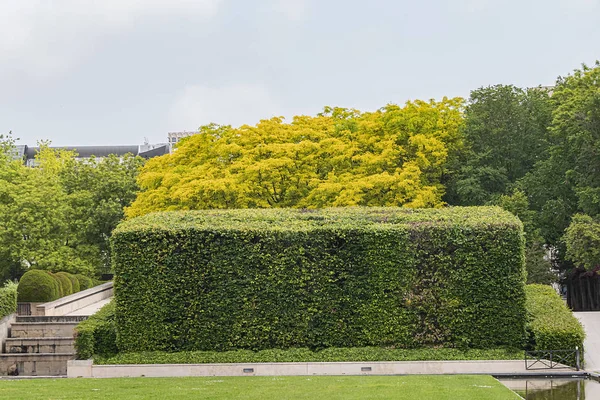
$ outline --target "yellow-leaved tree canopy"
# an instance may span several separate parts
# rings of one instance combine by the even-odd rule
[[[400,206],[417,208],[441,206],[444,189],[441,181],[447,160],[462,148],[461,133],[463,99],[444,99],[440,101],[410,101],[403,107],[390,104],[375,112],[361,112],[351,109],[325,107],[323,112],[314,117],[296,116],[291,123],[285,123],[281,117],[264,120],[253,126],[246,125],[236,128],[211,124],[200,128],[200,133],[181,141],[173,154],[151,159],[144,166],[137,180],[141,189],[135,201],[126,211],[128,218],[156,211],[225,208],[254,208],[287,207],[315,208],[333,206]]]

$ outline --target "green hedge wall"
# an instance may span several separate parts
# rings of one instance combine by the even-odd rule
[[[9,281],[2,287],[0,287],[0,319],[5,317],[16,312],[17,308],[17,284]]]
[[[524,253],[522,223],[515,217],[497,207],[415,210],[392,208],[356,208],[313,210],[230,210],[156,213],[124,222],[113,233],[116,302],[117,342],[120,351],[261,349],[303,347],[314,349],[336,347],[390,346],[405,348],[436,345],[480,348],[504,346],[521,347],[525,336]]]
[[[583,343],[585,336],[584,330],[581,324],[556,292],[550,285],[526,285],[527,308],[529,316],[527,325],[528,339],[528,348],[534,350],[572,350],[578,347],[581,349],[581,356],[583,359]]]
[[[115,306],[114,301],[111,301],[96,313],[83,322],[79,323],[75,329],[75,346],[78,359],[88,359],[95,355],[108,356],[113,355],[117,353],[116,342],[115,315]]]

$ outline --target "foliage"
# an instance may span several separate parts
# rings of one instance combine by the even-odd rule
[[[534,350],[573,350],[577,347],[583,352],[583,343],[585,335],[582,325],[568,308],[560,297],[551,286],[534,284],[526,286],[527,310],[529,318],[527,326],[527,330],[529,337],[528,347]]]
[[[557,281],[558,276],[554,271],[551,263],[548,259],[548,253],[539,229],[535,224],[536,213],[530,209],[528,198],[522,190],[516,189],[511,195],[502,195],[497,199],[497,204],[519,218],[523,222],[526,240],[526,248],[525,255],[527,275],[527,283],[550,284]]]
[[[90,288],[94,286],[92,279],[86,276],[80,274],[76,274],[75,277],[78,281],[80,288],[82,291]]]
[[[52,275],[58,280],[58,281],[61,287],[60,297],[68,296],[69,295],[74,293],[74,289],[72,283],[67,274],[67,273],[63,272],[59,272]]]
[[[59,298],[58,283],[47,271],[37,270],[28,270],[21,278],[18,285],[18,302],[47,302],[55,300]]]
[[[582,267],[588,270],[592,270],[596,267],[600,266],[600,222],[587,215],[577,214],[573,218],[571,223],[566,231],[565,239],[567,250],[567,257],[575,263],[578,267]]]
[[[577,213],[584,213],[593,217],[600,214],[600,176],[597,172],[600,167],[600,158],[597,153],[600,142],[600,65],[598,62],[594,67],[584,66],[567,77],[559,78],[550,100],[554,108],[550,130],[548,157],[537,164],[534,170],[522,180],[521,185],[527,193],[532,209],[537,212],[537,224],[546,243],[556,247],[558,251],[558,259],[563,269],[571,268],[569,263],[564,262],[565,252],[563,237],[566,228],[570,225],[572,216]]]
[[[36,168],[26,167],[21,160],[13,160],[14,140],[9,136],[0,138],[0,225],[4,228],[0,232],[0,277],[15,279],[31,268],[84,274],[91,276],[108,265],[110,258],[108,240],[111,231],[123,215],[123,207],[133,200],[137,187],[135,180],[142,159],[129,156],[121,158],[112,156],[99,160],[76,160],[74,153],[50,148],[46,145],[42,145],[36,157]]]
[[[79,323],[75,329],[75,346],[77,353],[78,359],[88,359],[95,355],[108,356],[115,354],[117,351],[116,342],[115,311],[115,306],[114,301],[111,301],[97,312],[86,320]]]
[[[363,348],[328,348],[317,351],[305,348],[279,349],[259,350],[261,351],[240,350],[220,352],[212,351],[188,351],[171,353],[155,351],[135,353],[121,353],[107,357],[98,357],[94,362],[101,365],[126,364],[193,364],[216,363],[260,363],[283,362],[339,362],[362,361],[424,361],[447,360],[511,360],[523,358],[523,350],[501,348],[497,349],[476,349],[464,350],[452,348],[429,348],[407,349],[371,347]]]
[[[72,284],[73,289],[73,293],[76,293],[80,291],[81,290],[78,279],[73,274],[67,273],[67,276],[70,280]]]
[[[245,126],[235,129],[229,126],[210,125],[201,127],[200,133],[182,141],[174,153],[149,160],[138,179],[142,191],[126,213],[130,218],[155,211],[224,208],[279,208],[288,207],[311,208],[353,206],[402,206],[416,208],[441,206],[444,192],[441,179],[446,163],[462,146],[460,134],[462,99],[444,99],[440,102],[411,101],[403,107],[390,104],[375,112],[370,112],[328,107],[316,117],[296,116],[291,123],[284,123],[280,117],[262,121],[255,126]]]
[[[394,399],[413,400],[431,399],[442,400],[517,400],[521,398],[493,377],[480,375],[475,376],[463,375],[446,376],[438,375],[414,376],[298,376],[215,377],[151,378],[147,377],[106,379],[41,379],[5,380],[0,381],[0,397],[15,400],[45,399],[56,398],[56,393],[61,393],[60,398],[64,400],[78,400],[85,399],[96,400],[165,399],[174,398],[182,400],[202,398],[216,400],[244,399],[249,400],[310,399],[345,400],[360,400],[367,399],[390,400]]]
[[[494,200],[497,196],[508,193],[511,185],[531,171],[537,161],[544,158],[547,147],[547,129],[550,123],[552,108],[547,91],[539,88],[523,90],[510,85],[496,85],[472,90],[465,112],[464,136],[466,151],[450,169],[446,178],[447,186],[446,202],[456,205],[483,205]]]
[[[112,231],[123,217],[123,209],[133,201],[138,189],[136,182],[138,171],[142,164],[142,159],[129,154],[122,157],[113,155],[100,159],[92,158],[84,162],[70,158],[66,160],[64,165],[59,172],[61,185],[66,195],[66,201],[70,210],[66,215],[72,234],[68,239],[71,246],[77,249],[82,258],[94,267],[94,271],[98,274],[110,265],[110,253],[109,238]]]
[[[413,347],[440,345],[480,348],[521,345],[524,335],[524,277],[522,224],[510,214],[496,207],[411,210],[396,208],[356,208],[316,210],[234,210],[156,213],[122,223],[113,233],[112,242],[115,260],[116,313],[119,351],[169,350],[215,350],[305,347],[313,348],[378,346]]]
[[[13,282],[8,281],[3,287],[0,287],[0,320],[5,317],[16,312],[17,310],[17,284]]]

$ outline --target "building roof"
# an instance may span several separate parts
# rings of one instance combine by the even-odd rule
[[[170,145],[164,143],[155,145],[124,145],[94,146],[71,146],[49,147],[52,149],[58,149],[76,152],[78,158],[105,157],[112,154],[119,156],[123,156],[129,153],[135,156],[140,156],[144,158],[150,158],[161,155],[168,154],[170,150]],[[34,157],[39,151],[39,147],[19,146],[19,153],[24,155],[25,160],[36,158]]]

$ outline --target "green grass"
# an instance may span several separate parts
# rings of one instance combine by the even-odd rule
[[[300,377],[208,377],[186,378],[145,378],[26,380],[0,381],[0,398],[13,400],[62,399],[107,399],[114,400],[125,399],[129,400],[142,399],[198,399],[209,400],[232,399],[258,400],[281,399],[325,399],[330,400],[375,399],[382,400],[391,399],[420,400],[425,399],[448,400],[462,399],[517,400],[519,397],[490,376],[416,376],[322,376]]]
[[[448,348],[395,349],[372,347],[362,348],[329,348],[318,351],[314,351],[304,348],[288,349],[284,350],[276,349],[258,351],[240,350],[222,352],[210,351],[188,351],[171,353],[158,351],[153,352],[123,353],[108,357],[95,357],[95,364],[187,364],[220,363],[280,362],[333,362],[356,361],[425,361],[448,360],[511,360],[523,358],[523,351],[514,349],[490,349],[482,350],[478,349],[464,350]]]

